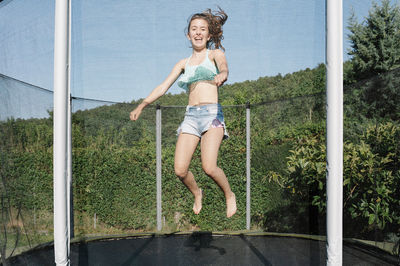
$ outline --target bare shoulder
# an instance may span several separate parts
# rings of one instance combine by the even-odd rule
[[[185,67],[186,63],[188,59],[189,58],[185,58],[180,60],[176,63],[175,68],[178,68],[183,70]]]
[[[184,58],[180,60],[179,60],[177,64],[178,65],[183,65],[183,67],[186,63],[188,59],[189,58]]]
[[[225,57],[225,56],[224,52],[220,49],[216,49],[214,50],[210,50],[210,56],[213,58],[211,59],[216,59]]]
[[[175,73],[181,73],[183,70],[184,72],[186,61],[185,57],[184,59],[179,60],[174,66],[172,71]]]

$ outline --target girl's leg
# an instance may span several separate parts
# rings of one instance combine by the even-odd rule
[[[175,161],[174,165],[175,173],[178,177],[191,192],[194,195],[195,199],[193,210],[195,214],[199,213],[202,207],[202,192],[197,185],[193,175],[188,169],[194,152],[197,146],[199,141],[199,137],[189,134],[181,133],[178,137],[175,153]]]
[[[227,217],[230,217],[235,214],[237,209],[236,204],[235,194],[231,190],[228,180],[222,169],[217,166],[217,160],[219,148],[224,134],[224,128],[210,128],[207,132],[203,134],[201,141],[201,154],[202,166],[205,173],[213,179],[225,194],[226,201],[227,207]]]

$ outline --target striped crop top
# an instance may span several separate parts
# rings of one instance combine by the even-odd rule
[[[191,84],[197,82],[205,80],[213,80],[214,78],[219,72],[215,64],[209,59],[208,54],[209,49],[207,49],[205,58],[201,64],[197,65],[187,65],[190,60],[191,56],[190,56],[186,63],[184,72],[178,81],[178,86],[188,92]]]

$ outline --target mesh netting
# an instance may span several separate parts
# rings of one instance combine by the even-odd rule
[[[0,242],[3,256],[10,256],[45,242],[52,241],[53,237],[53,222],[52,185],[53,175],[52,170],[53,144],[53,131],[52,114],[53,96],[51,91],[16,80],[2,75],[0,79],[0,108],[1,112],[0,131],[0,150],[1,202],[2,221]]]
[[[23,119],[36,118],[48,118],[53,107],[53,96],[52,91],[17,80],[0,74],[0,120],[3,121],[12,118],[19,118]]]
[[[225,28],[226,55],[230,64],[230,82],[220,88],[220,102],[223,107],[229,139],[223,141],[219,153],[218,164],[224,171],[237,198],[238,213],[230,219],[226,218],[224,194],[202,168],[200,147],[196,148],[190,168],[204,193],[203,208],[199,216],[192,213],[193,197],[174,173],[176,131],[184,116],[187,97],[173,84],[169,94],[144,110],[137,122],[129,121],[129,114],[146,95],[165,78],[177,60],[189,55],[191,51],[183,33],[187,17],[193,10],[193,1],[179,2],[177,16],[164,12],[167,4],[142,2],[113,4],[78,0],[72,8],[72,55],[71,74],[72,114],[73,230],[75,237],[122,234],[156,231],[156,103],[161,104],[162,124],[162,232],[191,231],[221,231],[234,232],[246,229],[246,102],[250,102],[251,124],[251,229],[257,231],[319,235],[326,235],[326,138],[325,65],[321,64],[325,49],[323,40],[325,7],[320,1],[310,1],[302,8],[298,2],[294,12],[287,10],[288,3],[273,3],[269,9],[263,1],[237,3],[226,10],[231,16]],[[53,33],[53,13],[44,19],[46,11],[54,9],[53,4],[42,4],[44,8],[28,6],[32,11],[25,16],[24,1],[0,1],[0,30],[7,29],[1,40],[0,85],[1,217],[0,252],[4,258],[53,240],[53,119],[52,64],[53,40],[48,35]],[[400,73],[397,69],[344,86],[344,236],[378,242],[387,250],[395,250],[399,239],[399,221],[400,176],[398,159],[400,150],[399,107]],[[285,35],[298,24],[304,27],[294,35]],[[259,25],[276,25],[270,33]],[[308,18],[303,14],[304,7],[313,10]],[[261,12],[263,8],[277,12],[266,15]],[[251,30],[240,31],[242,24]],[[13,20],[7,12],[22,20]],[[176,47],[188,48],[178,53]],[[273,57],[283,47],[280,57]]]

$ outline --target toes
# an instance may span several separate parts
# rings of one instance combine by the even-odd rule
[[[230,197],[228,201],[227,199],[227,217],[229,218],[233,216],[236,212],[237,210],[235,194],[232,194],[234,195]]]
[[[196,215],[199,214],[202,208],[202,199],[203,193],[201,189],[200,190],[200,199],[196,198],[198,199],[195,198],[195,202],[193,206],[193,211]],[[197,206],[196,204],[197,202]]]

